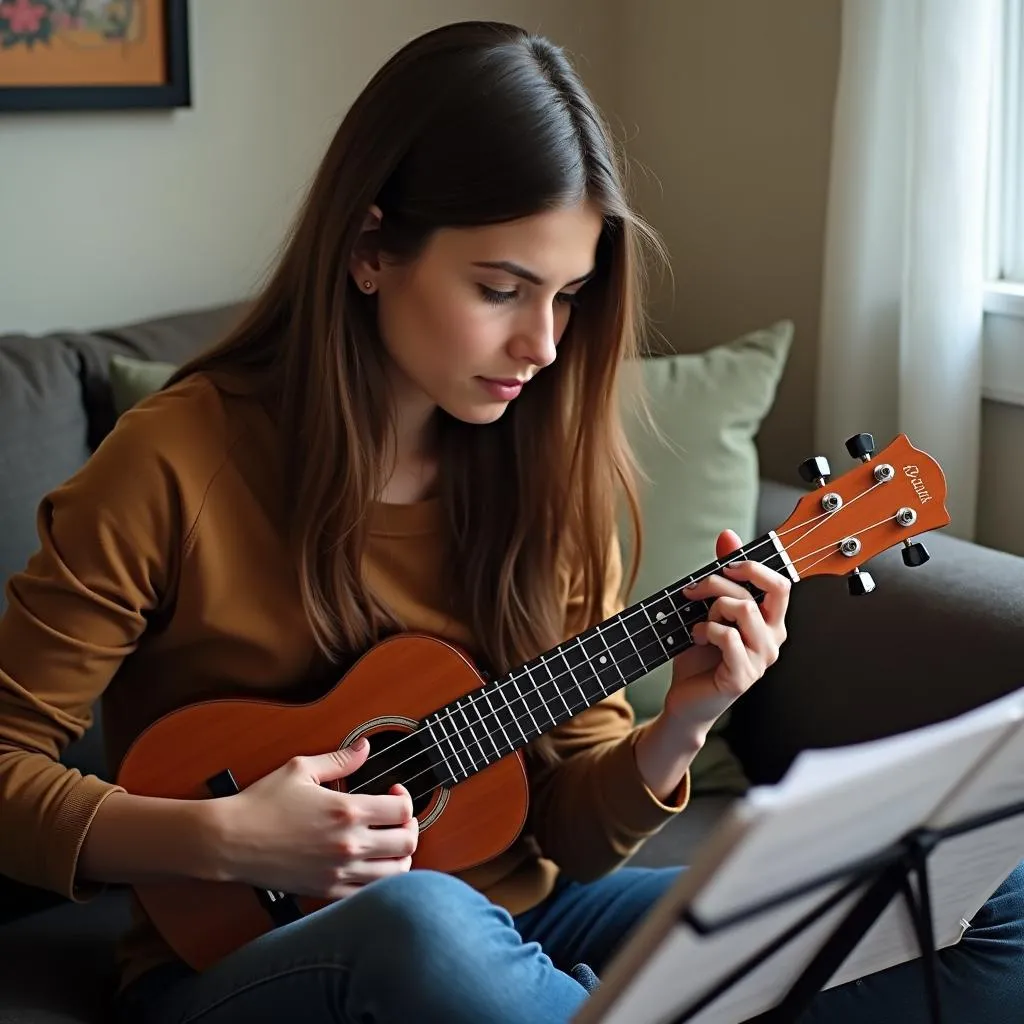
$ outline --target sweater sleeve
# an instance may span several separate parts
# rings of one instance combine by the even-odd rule
[[[0,623],[0,873],[76,900],[87,899],[102,887],[75,883],[78,852],[98,806],[118,786],[60,764],[61,751],[91,725],[94,704],[127,656],[136,648],[151,616],[167,600],[180,548],[181,506],[173,472],[147,424],[145,409],[125,415],[77,474],[43,498],[37,512],[38,550],[6,584],[7,606]]]
[[[583,882],[613,871],[655,833],[687,806],[690,780],[688,771],[667,804],[660,801],[646,785],[637,766],[634,747],[643,727],[636,724],[632,708],[621,689],[549,732],[557,759],[550,765],[534,754],[528,760],[531,779],[531,829],[545,856],[556,862],[565,873]],[[620,548],[613,545],[601,621],[624,608],[620,596],[622,573]],[[572,637],[594,624],[582,619],[583,600],[578,580],[570,592],[565,637]]]

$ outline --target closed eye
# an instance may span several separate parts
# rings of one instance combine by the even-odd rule
[[[481,284],[479,288],[484,299],[492,304],[499,305],[513,301],[518,297],[519,293],[517,289],[507,290],[494,289]],[[556,301],[574,307],[579,304],[579,294],[559,292],[556,296]]]
[[[518,293],[516,289],[509,291],[493,289],[487,286],[481,284],[479,287],[482,295],[485,300],[494,304],[503,304],[512,301],[517,297]]]

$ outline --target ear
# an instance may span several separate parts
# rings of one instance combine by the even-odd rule
[[[377,290],[380,267],[378,252],[377,235],[382,219],[382,210],[374,203],[369,208],[364,218],[360,236],[353,249],[349,269],[358,289],[364,292]],[[365,282],[371,282],[372,287],[366,289]]]

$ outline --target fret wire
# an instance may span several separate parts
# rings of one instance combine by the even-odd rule
[[[482,745],[477,737],[472,725],[461,702],[464,698],[459,698],[455,703],[457,709],[466,724],[466,728],[479,749],[481,763],[486,765],[486,757]]]
[[[559,645],[556,649],[558,654],[562,659],[566,667],[566,671],[578,690],[584,702],[584,708],[588,704],[586,696],[579,681],[575,675],[563,651],[563,645]]]
[[[450,777],[455,781],[455,776],[453,772],[447,756],[438,742],[433,732],[434,726],[435,725],[428,722],[427,729],[435,747],[441,754],[441,756]]]
[[[581,637],[577,636],[567,642],[574,647],[579,647],[583,654],[583,661],[574,667],[577,671],[588,662],[589,658],[585,650],[582,645]],[[591,700],[587,695],[581,683],[579,687],[584,698],[585,706],[590,706],[597,702],[596,700]],[[604,692],[600,684],[600,680],[598,679],[598,686],[602,693]]]
[[[610,696],[610,692],[606,688],[601,677],[598,669],[594,667],[594,676],[600,691],[604,697]],[[576,643],[583,653],[585,661],[593,666],[594,662],[589,654],[583,644],[583,634],[576,638]]]
[[[610,664],[615,668],[618,673],[620,678],[625,685],[627,681],[618,662],[612,652],[601,631],[601,626],[599,623],[596,628],[596,634],[600,639],[610,659]]]
[[[491,712],[494,716],[501,732],[509,746],[510,750],[515,749],[515,745],[510,740],[505,730],[504,725],[501,721],[500,716],[495,712],[490,700],[490,697],[485,687],[484,694],[484,698]]]
[[[552,703],[556,697],[561,698],[561,692],[547,663],[543,655],[542,655],[534,669],[541,669],[547,678],[547,682],[541,684],[540,690],[543,695],[545,685],[549,687],[550,692],[553,694]],[[555,727],[561,720],[556,715],[549,704],[547,698],[543,698],[544,707],[548,714],[551,720],[551,728]],[[562,703],[568,712],[567,706],[563,698]],[[531,668],[531,678],[533,670]]]
[[[522,700],[529,716],[532,721],[537,734],[540,735],[543,731],[540,727],[535,718],[532,710],[528,702],[519,687],[518,682],[513,683],[514,688]],[[524,673],[528,675],[527,676],[529,679],[528,673]]]
[[[456,738],[461,739],[464,748],[465,742],[453,719],[450,715],[446,724],[442,727],[448,737],[448,741],[460,771],[468,777],[468,773],[463,762],[463,753],[469,753],[464,750],[461,753],[455,742]],[[454,727],[450,733],[448,727],[450,725]]]
[[[649,626],[654,632],[657,639],[666,658],[670,657],[666,648],[664,642],[658,633],[655,624],[646,608],[646,602],[642,602],[641,607],[648,621]]]
[[[624,625],[623,627],[624,631],[635,652],[642,668],[645,664],[644,660],[640,653],[640,651],[637,647],[632,633]]]
[[[445,723],[444,724],[438,715],[435,721],[443,736],[443,742],[447,742],[451,758],[455,763],[456,767],[453,767],[448,755],[444,755],[446,765],[453,779],[457,781],[459,774],[463,769],[447,730]],[[443,745],[438,748],[443,750]]]
[[[679,622],[680,627],[687,638],[688,642],[692,643],[692,637],[680,610],[676,605],[671,592],[669,592],[666,597],[676,616]]]
[[[567,716],[571,718],[572,713],[565,698],[564,691],[557,684],[556,678],[551,671],[546,659],[546,655],[541,655],[541,662],[549,676],[553,685],[565,708]]]
[[[541,658],[540,663],[531,667],[526,668],[525,673],[540,697],[541,705],[547,713],[552,724],[547,728],[551,728],[559,723],[551,711],[546,699],[543,694],[543,688],[550,683],[557,694],[558,690],[557,685],[550,677],[550,671],[547,672],[548,680],[537,683],[533,674],[538,668],[546,668]]]
[[[512,720],[511,724],[517,727],[524,743],[528,742],[527,737],[522,725],[522,720],[523,716],[517,715],[513,708],[513,703],[516,698],[505,699],[506,708],[512,716]],[[510,673],[508,681],[512,685],[512,689],[518,699],[523,702],[525,707],[525,701],[517,685],[514,675]]]

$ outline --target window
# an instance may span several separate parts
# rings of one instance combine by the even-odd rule
[[[985,237],[985,256],[983,396],[997,401],[1024,406],[1024,0],[1000,0],[999,24],[993,66]]]
[[[1002,0],[1002,26],[998,37],[996,58],[993,63],[991,142],[990,151],[987,224],[986,276],[993,286],[1002,285],[1001,291],[1008,296],[1018,294],[1024,298],[1024,148],[1024,17],[1024,0]],[[992,312],[1011,312],[1008,308]]]

